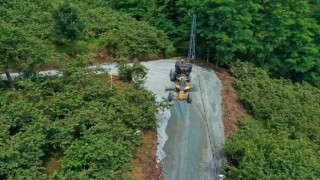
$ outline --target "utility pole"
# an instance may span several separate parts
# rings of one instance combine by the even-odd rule
[[[196,16],[197,15],[193,14],[192,19],[192,24],[191,28],[190,41],[188,55],[188,59],[192,61],[196,61],[195,43],[196,37]]]

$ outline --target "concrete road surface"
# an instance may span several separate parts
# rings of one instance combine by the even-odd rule
[[[170,111],[165,113],[159,117],[159,126],[158,135],[159,139],[158,154],[159,158],[163,164],[164,170],[164,176],[166,180],[195,180],[218,179],[218,175],[222,169],[222,162],[224,158],[221,147],[224,142],[224,136],[223,127],[221,119],[221,82],[211,69],[202,68],[194,65],[191,75],[191,85],[195,87],[198,91],[192,93],[193,101],[190,105],[185,101],[174,101],[173,106]],[[174,86],[170,83],[169,76],[170,69],[174,69],[175,60],[159,60],[143,63],[149,70],[146,86],[160,97],[168,97],[168,92],[163,91],[167,87]]]

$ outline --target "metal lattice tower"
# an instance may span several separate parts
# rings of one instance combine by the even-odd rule
[[[188,59],[192,61],[196,61],[195,43],[196,37],[196,17],[195,13],[192,17],[192,24],[190,37],[190,41],[188,55]]]

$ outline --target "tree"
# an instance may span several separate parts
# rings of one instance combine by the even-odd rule
[[[151,19],[149,18],[153,18],[153,17],[155,10],[156,5],[154,0],[124,0],[120,1],[116,0],[111,0],[110,2],[112,7],[123,12],[130,14],[130,15],[138,20],[145,20],[147,21]]]
[[[143,58],[156,55],[159,56],[167,56],[171,54],[175,50],[172,44],[168,39],[166,35],[163,31],[158,30],[144,22],[137,21],[131,17],[122,15],[120,17],[118,13],[113,13],[115,19],[113,19],[113,23],[110,23],[104,28],[108,30],[103,33],[100,37],[102,41],[101,45],[106,49],[109,50],[109,53],[117,58],[122,57],[131,58],[129,59],[138,58]]]
[[[256,49],[256,64],[268,67],[274,76],[279,77],[284,77],[289,78],[295,81],[309,80],[312,84],[318,84],[320,79],[315,79],[311,80],[310,75],[318,72],[315,70],[319,63],[319,47],[316,43],[315,38],[320,31],[320,27],[315,20],[309,17],[310,12],[310,8],[306,1],[301,0],[295,1],[285,0],[287,1],[275,2],[271,1],[263,3],[263,7],[260,11],[262,18],[254,20],[254,23],[258,25],[254,27],[255,38],[263,45]]]
[[[320,0],[308,0],[308,2],[309,2],[312,13],[312,17],[315,18],[319,25],[320,23]]]
[[[54,30],[57,35],[61,37],[63,37],[71,41],[72,47],[72,56],[74,56],[74,50],[75,42],[82,34],[84,29],[84,25],[80,18],[79,14],[76,8],[72,6],[69,2],[65,1],[65,2],[59,5],[57,9],[53,11],[54,23]]]
[[[28,35],[24,31],[5,22],[1,20],[0,27],[0,62],[1,62],[0,66],[4,71],[10,86],[13,87],[13,82],[9,70],[11,68],[15,68],[21,72],[25,72],[29,76],[35,74],[35,66],[44,62],[46,57],[46,53],[42,47],[40,41],[34,37]]]
[[[174,44],[178,52],[186,55],[188,48],[190,28],[191,28],[191,20],[192,14],[196,13],[197,15],[196,9],[199,8],[199,1],[195,0],[188,1],[186,0],[161,0],[157,2],[156,16],[158,17],[156,19],[152,19],[151,24],[162,30],[166,32]]]

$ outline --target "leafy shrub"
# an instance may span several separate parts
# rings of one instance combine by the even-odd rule
[[[98,1],[94,2],[90,1],[84,1],[80,2],[76,1],[74,3],[80,10],[81,8],[80,16],[86,25],[84,32],[84,38],[88,40],[93,39],[98,39],[99,44],[97,50],[107,50],[114,58],[124,57],[132,59],[137,58],[143,58],[154,55],[161,56],[167,56],[172,54],[175,50],[172,44],[164,32],[155,28],[144,22],[139,21],[132,17],[124,13],[117,12],[109,7],[111,5],[103,1]]]
[[[115,16],[119,18],[116,24],[112,24],[105,33],[101,34],[102,41],[102,45],[107,48],[110,49],[112,54],[117,57],[137,58],[141,58],[153,55],[157,55],[168,56],[174,52],[174,48],[163,32],[155,28],[150,26],[146,23],[137,21],[130,17],[120,16]]]
[[[145,81],[147,73],[147,68],[144,67],[139,61],[135,60],[134,61],[132,64],[129,64],[129,61],[123,58],[121,58],[116,62],[119,64],[117,64],[119,79],[126,82],[132,82],[134,85],[139,86],[143,85]]]
[[[230,165],[226,166],[227,174],[228,178],[233,179],[296,179],[294,178],[303,179],[316,179],[320,175],[318,170],[320,166],[319,160],[320,160],[316,149],[320,147],[319,146],[304,138],[291,139],[289,134],[284,131],[278,132],[275,134],[270,132],[260,121],[246,120],[240,130],[227,141],[225,148],[225,152],[232,158],[234,162],[233,166]]]
[[[30,2],[21,2],[17,3],[5,0],[0,8],[0,14],[3,21],[20,29],[26,34],[30,35],[30,39],[36,37],[42,40],[42,45],[49,44],[46,49],[52,49],[56,48],[60,53],[70,54],[74,56],[76,52],[80,54],[92,54],[87,52],[86,48],[81,47],[81,44],[88,44],[90,51],[108,51],[112,56],[117,57],[125,56],[128,58],[145,58],[149,56],[167,56],[173,53],[175,50],[171,42],[163,31],[157,29],[144,22],[141,22],[130,16],[112,9],[109,2],[101,0],[93,1],[85,1],[71,0],[66,3],[62,3],[57,1],[41,1],[38,0]],[[65,41],[68,39],[72,41]]]

